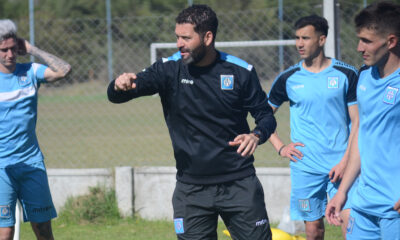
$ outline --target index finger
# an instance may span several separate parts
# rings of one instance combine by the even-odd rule
[[[300,146],[304,147],[305,145],[304,144],[300,142],[293,143],[294,146]]]
[[[241,144],[243,142],[239,140],[236,141],[230,141],[228,142],[229,146],[236,146]]]
[[[302,152],[295,148],[293,150],[293,155],[297,157],[299,159],[301,159],[303,156]]]
[[[339,173],[338,175],[335,171],[332,176],[331,178],[330,176],[331,180],[329,180],[333,183],[337,182],[339,179]]]
[[[135,73],[124,73],[125,76],[131,79],[136,79],[137,77]]]
[[[331,169],[329,173],[328,174],[329,179],[332,179],[334,175],[335,171],[334,169]]]
[[[242,135],[241,133],[240,135],[238,135],[235,137],[233,141],[243,141],[244,137],[243,133]]]
[[[326,220],[327,220],[329,224],[333,224],[333,222],[334,210],[332,206],[328,205],[326,209],[325,214]]]
[[[134,73],[126,73],[126,72],[122,74],[117,77],[117,79],[136,79],[136,74]]]
[[[332,224],[337,226],[341,225],[342,221],[342,220],[337,212],[335,207],[331,205],[330,207],[328,204],[326,211],[326,218],[329,224]]]

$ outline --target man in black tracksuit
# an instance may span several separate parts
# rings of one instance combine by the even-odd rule
[[[165,119],[171,136],[177,168],[177,182],[173,198],[175,230],[179,239],[217,239],[216,228],[219,214],[224,221],[234,239],[251,240],[271,239],[271,232],[265,206],[263,189],[255,173],[253,153],[258,145],[265,142],[275,130],[276,123],[266,95],[262,90],[254,67],[240,59],[216,50],[214,46],[218,23],[217,17],[210,7],[203,5],[193,5],[180,13],[176,19],[176,26],[175,30],[179,52],[168,58],[161,59],[141,73],[124,73],[108,86],[108,99],[114,103],[122,103],[141,96],[152,95],[156,93],[160,95]],[[257,125],[251,133],[246,119],[249,111],[254,118]]]

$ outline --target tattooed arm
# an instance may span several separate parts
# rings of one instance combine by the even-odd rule
[[[23,55],[27,53],[38,58],[44,62],[49,68],[45,69],[44,78],[49,82],[54,81],[64,77],[70,72],[71,68],[70,64],[59,58],[34,46],[27,41],[22,39],[18,39],[19,43],[19,54]]]

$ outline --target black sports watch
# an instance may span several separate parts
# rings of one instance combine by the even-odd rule
[[[262,134],[260,130],[255,129],[252,131],[250,132],[258,138],[261,139]]]

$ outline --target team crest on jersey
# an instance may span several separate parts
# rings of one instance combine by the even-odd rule
[[[18,76],[18,84],[22,87],[28,86],[29,85],[31,81],[30,80],[27,76]]]
[[[309,199],[299,199],[299,206],[301,210],[302,211],[306,212],[310,212],[311,211]]]
[[[355,219],[351,216],[349,216],[348,223],[346,228],[346,232],[347,234],[351,234],[353,230],[354,222],[355,224]]]
[[[234,75],[220,75],[221,85],[221,89],[224,90],[233,90],[234,86]]]
[[[339,86],[339,77],[328,77],[328,88],[338,88]]]
[[[175,230],[176,234],[183,234],[184,232],[183,218],[176,218],[175,220],[174,218],[174,222]]]
[[[361,91],[366,91],[367,90],[366,86],[365,86],[361,84],[360,83],[359,88]]]
[[[396,100],[397,94],[399,90],[400,89],[388,86],[385,91],[383,99],[383,103],[384,102],[388,104],[392,104],[391,105],[395,104]]]
[[[10,218],[11,216],[11,210],[10,206],[0,206],[0,217],[3,218]]]

